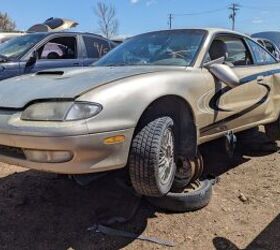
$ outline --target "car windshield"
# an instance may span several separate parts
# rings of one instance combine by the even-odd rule
[[[118,66],[141,65],[164,65],[187,66],[191,65],[195,58],[203,41],[206,32],[202,30],[172,30],[168,31],[161,31],[148,33],[131,38],[110,52],[93,65],[96,66]]]
[[[46,37],[46,34],[42,34],[37,33],[39,34],[30,34],[21,36],[14,38],[11,39],[1,44],[0,45],[0,56],[9,59],[15,59],[19,58],[23,55],[36,44],[40,41],[45,37]]]

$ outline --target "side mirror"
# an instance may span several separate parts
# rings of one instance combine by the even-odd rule
[[[35,49],[35,51],[33,51],[32,55],[29,59],[26,64],[26,68],[27,67],[33,66],[36,62],[38,58],[38,53]]]
[[[236,87],[240,85],[240,80],[238,76],[235,73],[228,65],[224,64],[213,64],[208,67],[208,68],[211,73],[218,79],[226,84],[230,87],[232,88]]]

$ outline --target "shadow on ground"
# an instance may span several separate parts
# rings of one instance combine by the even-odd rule
[[[99,223],[104,224],[112,219],[127,218],[135,205],[139,202],[139,198],[126,191],[115,182],[116,175],[112,174],[95,182],[86,188],[82,188],[69,179],[60,177],[55,175],[38,173],[33,171],[26,171],[28,172],[19,173],[0,179],[0,239],[1,249],[66,249],[71,247],[77,250],[82,249],[119,249],[129,244],[132,240],[125,238],[120,238],[104,236],[87,230],[87,228]],[[154,216],[154,209],[147,203],[142,201],[136,215],[126,224],[114,224],[114,228],[141,234],[146,227],[147,223],[147,219]]]
[[[86,188],[80,187],[67,178],[55,175],[40,173],[33,171],[27,171],[22,173],[16,173],[0,179],[0,241],[1,249],[66,249],[71,247],[77,250],[84,249],[119,249],[131,243],[132,239],[105,236],[88,231],[88,227],[100,223],[104,224],[109,219],[128,216],[140,199],[115,182],[120,173],[113,173],[94,182]],[[204,176],[211,175],[218,176],[250,159],[243,156],[242,151],[231,161],[220,152],[221,140],[202,146],[202,151],[205,155],[206,167]],[[146,228],[148,219],[155,217],[155,209],[145,201],[142,200],[135,216],[125,224],[115,224],[114,228],[132,232],[140,235]],[[267,230],[279,230],[279,217],[271,227],[275,227]],[[213,242],[217,247],[223,239],[217,237]],[[261,236],[256,242],[266,242],[266,236]]]
[[[280,214],[258,235],[245,249],[248,250],[278,250],[280,245]],[[227,239],[222,237],[217,237],[213,239],[213,243],[215,247],[216,250],[241,250],[234,243]]]

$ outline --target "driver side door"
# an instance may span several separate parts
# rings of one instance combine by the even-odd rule
[[[271,64],[277,61],[264,50],[268,54],[266,62],[261,65],[258,64],[251,48],[248,40],[241,36],[230,35],[220,35],[214,38],[223,41],[226,45],[228,54],[225,63],[229,65],[234,72],[240,79],[240,84],[233,88],[215,78],[213,75],[209,74],[209,81],[213,83],[214,90],[210,100],[209,101],[209,106],[212,111],[211,116],[212,123],[202,129],[202,134],[209,135],[242,127],[251,127],[257,124],[269,114],[268,105],[272,83],[272,79],[266,72],[271,69]]]
[[[78,44],[78,36],[61,36],[50,39],[38,48],[36,48],[36,55],[37,59],[33,64],[29,65],[27,64],[23,65],[25,73],[31,73],[36,72],[47,69],[67,67],[73,67],[82,66],[82,59],[80,59],[80,53]]]

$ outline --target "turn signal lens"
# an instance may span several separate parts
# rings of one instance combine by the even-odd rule
[[[125,141],[125,136],[123,135],[117,135],[115,136],[109,137],[105,139],[104,140],[104,144],[107,144],[108,145],[121,143]]]

